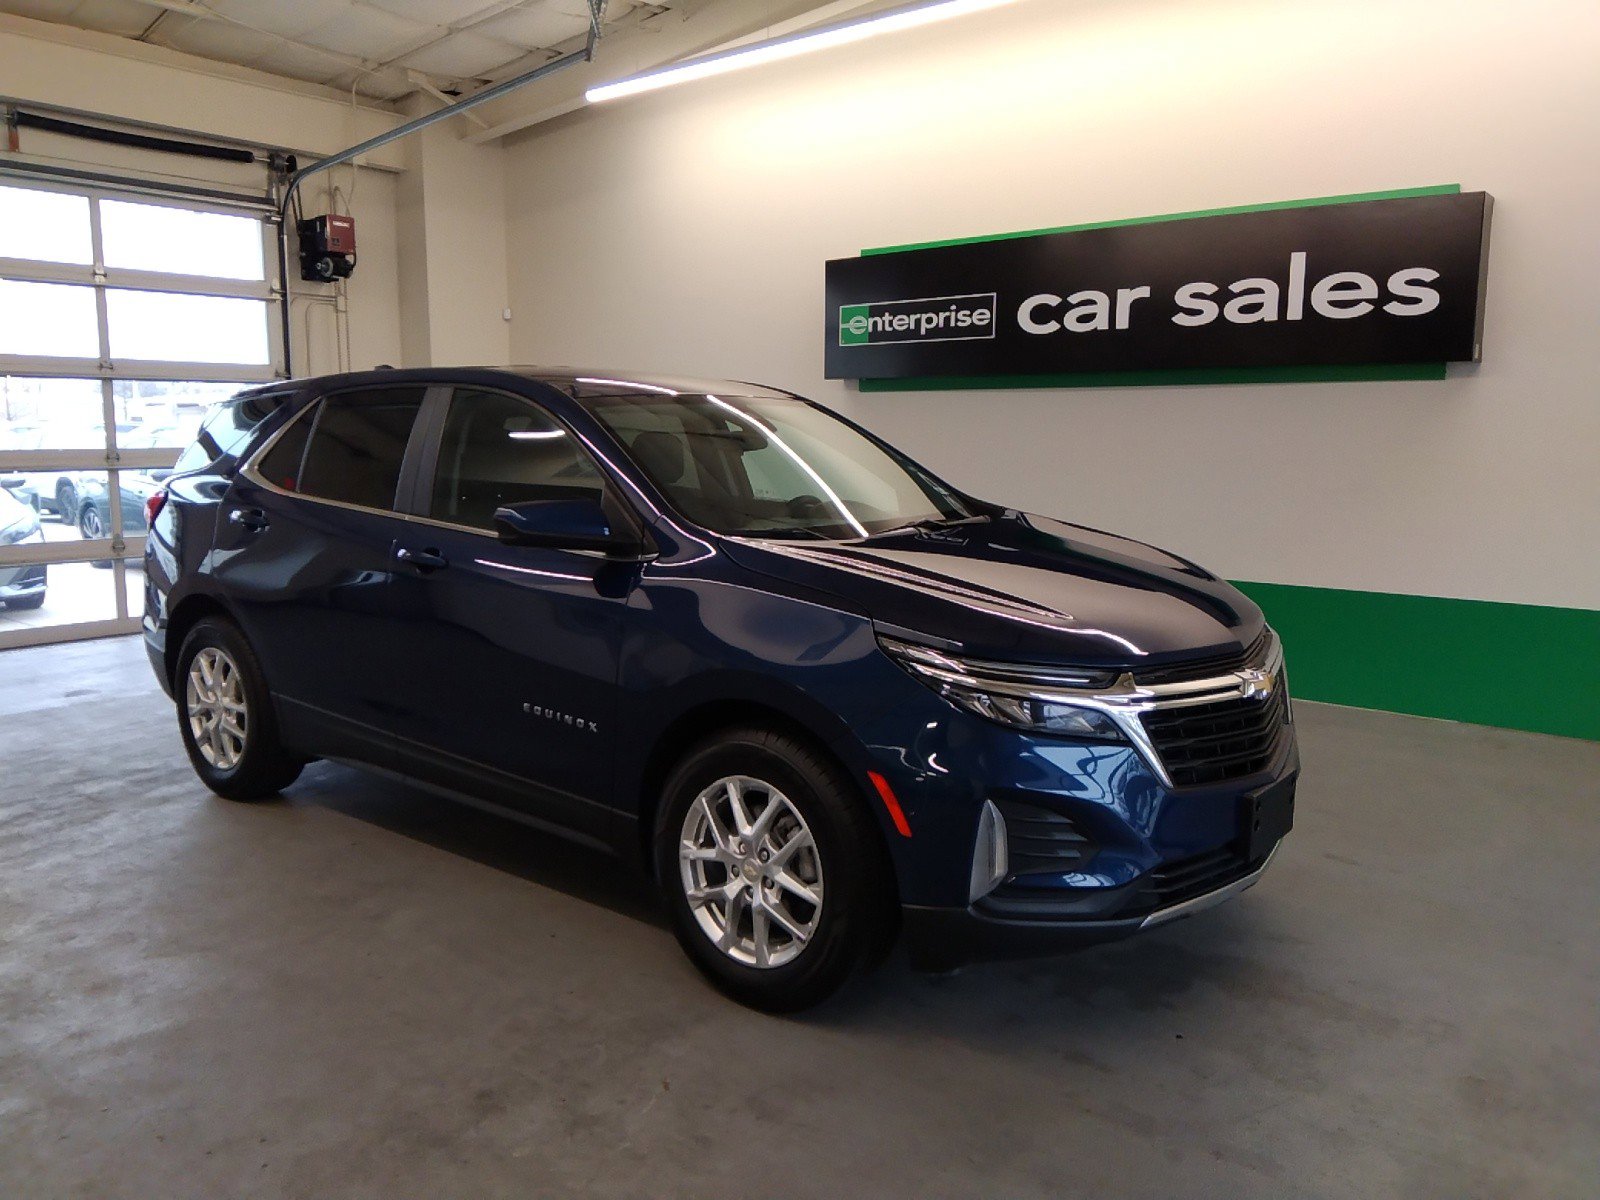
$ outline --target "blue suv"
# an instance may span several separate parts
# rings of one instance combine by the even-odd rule
[[[149,508],[144,636],[196,772],[216,794],[246,801],[274,795],[318,757],[388,773],[649,865],[687,955],[719,988],[753,1007],[792,1011],[820,1001],[906,934],[915,965],[933,968],[1114,938],[1198,911],[1254,884],[1290,826],[1299,761],[1279,642],[1252,601],[1202,567],[1136,541],[992,504],[951,487],[870,433],[805,399],[766,387],[610,372],[528,368],[379,371],[257,388],[215,411]]]

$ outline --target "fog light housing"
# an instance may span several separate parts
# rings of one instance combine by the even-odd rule
[[[1006,826],[1003,816],[992,801],[986,800],[980,813],[969,886],[969,903],[974,902],[993,891],[1004,879],[1009,871],[1009,853]]]

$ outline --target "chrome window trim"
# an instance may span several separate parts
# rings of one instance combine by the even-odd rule
[[[256,469],[259,463],[296,422],[306,418],[308,413],[333,396],[376,389],[368,385],[317,395],[286,421],[241,465],[237,474],[252,484],[274,494],[308,503],[401,520],[408,523],[441,528],[474,535],[502,545],[496,532],[400,511],[396,509],[379,509],[281,488],[264,477]],[[637,559],[616,559],[600,550],[570,549],[561,552],[613,561],[652,561],[656,555],[645,555]],[[453,391],[459,387],[454,384],[434,385],[423,385],[425,391],[435,386],[443,386]],[[508,391],[501,394],[538,404],[516,393]],[[571,431],[587,449],[589,444],[575,431]],[[603,477],[608,477],[596,461]],[[480,391],[495,390],[479,387]],[[552,418],[567,426],[552,414]],[[314,427],[306,445],[315,432]]]
[[[409,515],[392,508],[375,508],[282,488],[263,477],[256,468],[296,423],[309,418],[308,414],[319,412],[324,401],[336,396],[375,390],[386,390],[381,386],[357,386],[317,395],[296,412],[255,451],[251,454],[239,468],[238,475],[253,484],[275,494],[307,502],[356,512],[407,519]],[[307,450],[316,431],[314,423],[307,437]],[[426,398],[427,384],[422,389]]]
[[[1110,717],[1168,789],[1175,786],[1141,719],[1148,712],[1197,706],[1261,695],[1286,686],[1281,639],[1271,629],[1261,667],[1244,666],[1201,679],[1140,686],[1134,671],[1124,671],[1108,686],[1060,686],[1061,681],[1074,677],[1068,669],[984,662],[966,659],[922,645],[891,639],[897,660],[937,689],[948,686],[1093,710]],[[1086,681],[1093,672],[1084,671],[1076,676]]]

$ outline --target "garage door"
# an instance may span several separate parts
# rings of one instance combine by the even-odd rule
[[[281,301],[274,290],[276,228],[260,212],[104,190],[0,183],[0,648],[137,631],[143,607],[142,553],[146,502],[212,405],[246,385],[282,375]]]

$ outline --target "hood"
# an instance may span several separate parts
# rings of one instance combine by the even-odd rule
[[[829,594],[891,632],[956,644],[963,653],[1000,660],[1107,667],[1147,668],[1244,651],[1263,630],[1260,608],[1231,585],[1188,561],[1125,538],[1029,514],[1007,512],[986,522],[928,530],[910,530],[857,542],[836,543],[735,539],[725,542],[728,555],[744,568]]]

